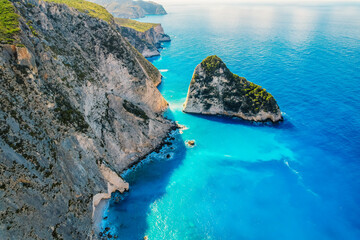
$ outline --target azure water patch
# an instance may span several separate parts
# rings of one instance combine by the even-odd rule
[[[166,5],[169,15],[148,17],[140,21],[160,22],[174,40],[166,45],[160,57],[150,59],[158,69],[169,69],[162,72],[164,79],[159,89],[170,104],[168,116],[189,128],[176,137],[176,148],[170,161],[160,158],[125,176],[132,188],[129,194],[123,201],[108,208],[108,226],[122,239],[182,239],[359,239],[358,218],[360,211],[356,204],[360,201],[359,147],[360,143],[360,104],[355,94],[360,90],[360,51],[359,15],[340,4],[323,6],[239,5],[235,4],[218,6],[214,5]],[[252,80],[265,88],[275,96],[285,118],[284,123],[275,126],[250,124],[216,117],[201,117],[182,113],[182,108],[194,69],[205,57],[215,54],[224,60],[231,71]],[[195,147],[187,149],[183,142],[194,139],[196,143]],[[359,6],[351,5],[355,9],[360,10]],[[346,11],[346,15],[339,13]]]

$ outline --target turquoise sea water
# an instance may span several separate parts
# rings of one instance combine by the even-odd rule
[[[140,21],[160,22],[174,41],[164,45],[161,57],[151,59],[154,65],[161,70],[164,78],[159,89],[170,104],[169,117],[188,127],[182,134],[176,134],[174,144],[151,156],[134,170],[123,174],[132,187],[130,193],[119,203],[112,202],[106,212],[102,226],[111,228],[110,232],[122,239],[143,239],[146,235],[150,240],[165,239],[262,239],[291,240],[360,239],[360,14],[360,6],[352,4],[314,5],[309,6],[257,5],[228,4],[224,5],[164,5],[170,14],[163,16],[150,16]],[[284,114],[285,121],[275,126],[249,123],[214,117],[201,117],[182,113],[182,108],[194,68],[207,56],[215,54],[223,59],[231,71],[261,85],[273,94]],[[195,148],[187,148],[183,142],[189,139],[196,139]],[[171,159],[165,158],[169,152]]]

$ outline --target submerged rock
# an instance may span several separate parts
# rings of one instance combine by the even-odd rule
[[[186,140],[186,144],[189,146],[194,146],[195,144],[195,140],[188,140],[187,142]]]
[[[211,115],[220,115],[232,117],[238,117],[247,120],[259,122],[268,121],[277,122],[283,120],[280,109],[274,97],[262,87],[246,80],[246,79],[232,73],[218,56],[209,56],[198,65],[194,72],[189,88],[186,101],[184,105],[183,111],[187,113],[191,113]]]

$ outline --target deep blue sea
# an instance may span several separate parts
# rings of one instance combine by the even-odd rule
[[[160,69],[164,77],[159,89],[170,104],[170,108],[166,115],[189,128],[181,134],[175,134],[176,139],[173,145],[153,154],[135,169],[124,173],[124,178],[130,183],[131,191],[119,204],[112,201],[104,215],[108,217],[101,225],[111,227],[110,231],[121,239],[131,240],[142,239],[147,235],[149,240],[247,239],[262,240],[323,240],[332,239],[347,240],[360,240],[360,5],[353,4],[309,5],[234,4],[180,5],[164,5],[169,14],[164,16],[148,16],[140,21],[161,22],[165,30],[172,38],[172,42],[165,44],[160,57],[150,59],[155,66]],[[181,113],[194,68],[206,57],[215,54],[222,58],[232,72],[266,88],[276,99],[284,115],[285,121],[278,125],[257,124],[215,117],[203,117]],[[195,139],[197,145],[193,148],[185,147],[184,140]],[[170,159],[165,158],[169,152]]]

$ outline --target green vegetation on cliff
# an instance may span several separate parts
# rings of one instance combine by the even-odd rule
[[[61,4],[65,4],[76,9],[81,12],[88,14],[89,16],[101,19],[109,23],[113,22],[113,16],[103,7],[95,3],[90,2],[82,0],[44,0],[47,2],[52,2]]]
[[[135,30],[140,32],[144,32],[160,24],[152,23],[147,23],[141,22],[134,20],[122,18],[115,18],[115,22],[120,26],[134,29]]]
[[[18,18],[20,17],[15,12],[15,8],[10,1],[6,0],[0,0],[0,43],[14,43],[16,34],[20,31]]]
[[[223,61],[217,56],[213,55],[206,58],[201,64],[206,74],[214,75],[218,69],[223,68],[225,69],[224,73],[226,74],[227,78],[232,80],[237,86],[237,90],[240,90],[242,94],[246,96],[247,98],[251,100],[253,106],[257,109],[261,106],[261,103],[268,101],[274,97],[269,93],[265,89],[258,85],[248,81],[244,78],[230,72]],[[196,80],[196,73],[194,76]]]
[[[265,89],[258,85],[247,81],[247,82],[242,90],[246,97],[251,100],[251,103],[248,103],[253,107],[255,112],[258,112],[262,106],[275,101],[274,97],[268,92]],[[270,108],[266,110],[270,110]]]
[[[223,62],[218,56],[214,55],[208,57],[202,61],[201,65],[207,74],[212,74],[218,69],[226,66]]]
[[[148,120],[150,118],[147,115],[141,108],[126,100],[124,100],[123,105],[123,106],[125,109],[127,111],[144,120]]]
[[[195,72],[191,81],[190,86],[198,82],[203,86],[200,91],[195,94],[195,98],[200,98],[200,94],[203,99],[208,99],[204,102],[207,110],[211,107],[210,102],[221,97],[225,110],[236,112],[240,111],[244,113],[248,113],[250,112],[256,114],[262,110],[268,112],[276,113],[278,109],[276,102],[273,96],[263,88],[258,85],[248,81],[244,78],[232,73],[218,56],[214,55],[208,57],[201,62],[201,67],[205,74],[205,75],[200,72]],[[222,84],[223,88],[221,94],[218,92],[217,87],[212,84],[214,77],[222,77],[227,80]]]

